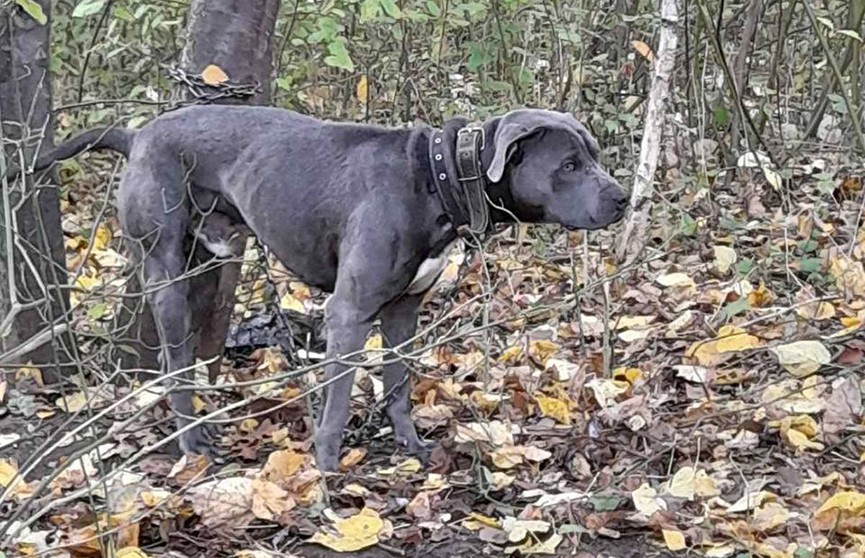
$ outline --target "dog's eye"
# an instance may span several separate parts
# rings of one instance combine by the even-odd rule
[[[578,166],[575,162],[571,161],[568,161],[563,165],[562,170],[566,172],[573,172],[577,170]]]

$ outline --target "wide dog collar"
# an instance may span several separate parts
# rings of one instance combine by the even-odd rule
[[[430,135],[429,146],[429,157],[433,176],[432,187],[438,195],[448,215],[459,235],[468,238],[485,233],[490,225],[489,208],[486,191],[486,184],[479,155],[485,146],[484,129],[478,125],[470,125],[458,130],[455,146],[447,145],[445,134],[440,130],[436,130]],[[455,173],[448,170],[448,160],[454,163]]]

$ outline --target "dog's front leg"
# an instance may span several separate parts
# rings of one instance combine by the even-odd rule
[[[322,471],[334,471],[338,470],[340,450],[344,431],[349,417],[351,393],[355,375],[355,368],[343,362],[329,364],[325,369],[326,397],[318,425],[315,438],[317,465]],[[326,309],[327,345],[327,359],[359,360],[360,354],[352,356],[362,350],[371,325],[371,320],[358,312],[355,305],[334,296],[328,303]]]
[[[398,445],[408,453],[426,461],[429,455],[429,448],[420,440],[411,417],[411,404],[410,400],[411,384],[407,368],[402,360],[387,363],[383,368],[384,391],[386,395],[387,412],[393,426],[395,439]],[[382,332],[388,347],[398,347],[414,336],[417,325],[417,313],[422,296],[414,295],[407,295],[392,302],[383,308],[381,314]],[[410,352],[411,346],[399,347],[399,353]],[[387,360],[393,360],[398,354],[389,354]]]

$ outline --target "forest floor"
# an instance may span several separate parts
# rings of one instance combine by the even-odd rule
[[[619,227],[584,236],[550,227],[510,227],[491,237],[483,254],[456,255],[424,307],[419,341],[412,353],[414,419],[434,449],[427,467],[397,451],[382,412],[381,384],[374,368],[358,374],[341,474],[323,476],[315,467],[305,391],[316,385],[316,373],[291,374],[297,360],[274,347],[234,348],[213,390],[202,390],[196,400],[202,415],[233,405],[220,425],[219,463],[177,456],[173,442],[153,449],[175,431],[162,386],[143,391],[138,383],[111,381],[110,366],[99,360],[115,303],[103,293],[118,282],[122,258],[117,252],[118,229],[110,211],[99,225],[105,180],[73,170],[63,207],[70,270],[80,270],[74,297],[84,377],[62,386],[44,385],[37,370],[25,367],[6,375],[0,386],[0,484],[7,488],[0,502],[0,538],[8,556],[295,556],[449,556],[554,554],[585,558],[690,555],[726,557],[806,558],[812,556],[862,556],[865,551],[865,435],[862,400],[865,359],[865,234],[861,211],[865,195],[860,178],[842,170],[827,179],[811,163],[794,172],[795,190],[775,191],[745,168],[728,189],[672,192],[656,209],[651,240],[636,264],[618,268],[610,257]],[[265,299],[278,300],[281,308],[320,319],[322,295],[277,272],[265,281],[258,266],[248,265],[239,298],[238,320],[265,312]],[[374,331],[367,345],[371,365],[380,357],[381,338]]]

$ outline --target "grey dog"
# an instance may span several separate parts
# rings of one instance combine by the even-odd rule
[[[194,357],[190,339],[191,310],[184,247],[196,205],[214,208],[220,219],[248,228],[283,264],[305,282],[332,292],[325,311],[328,360],[361,352],[372,324],[378,317],[388,347],[397,347],[414,336],[419,304],[440,273],[446,249],[466,229],[481,233],[493,222],[557,223],[571,229],[599,229],[622,219],[628,204],[627,192],[598,164],[599,145],[583,125],[567,113],[522,108],[471,127],[463,117],[449,120],[440,131],[427,126],[393,129],[368,125],[328,122],[273,107],[195,106],[163,114],[138,130],[107,128],[91,130],[59,146],[41,162],[68,158],[88,148],[108,148],[129,158],[118,193],[119,216],[125,236],[140,241],[139,259],[148,288],[148,299],[162,345],[162,368],[168,372],[191,366]],[[327,389],[323,408],[319,410],[315,441],[318,466],[327,471],[337,469],[354,376],[345,360],[326,366]],[[384,391],[390,394],[387,411],[398,444],[409,453],[424,456],[427,451],[411,420],[407,369],[395,358],[383,370]],[[185,452],[208,453],[209,439],[201,425],[188,426],[195,419],[189,390],[174,391],[170,400],[182,432],[180,445]],[[218,246],[220,241],[203,235],[205,245]],[[461,148],[464,160],[457,160],[458,144],[466,136]]]

